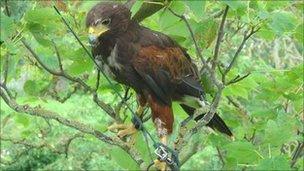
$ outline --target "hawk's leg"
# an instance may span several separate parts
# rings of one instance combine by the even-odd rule
[[[119,124],[115,123],[108,127],[108,130],[113,132],[117,130],[117,136],[120,138],[127,137],[125,136],[131,135],[130,139],[128,143],[130,146],[134,144],[135,142],[136,134],[137,130],[132,122],[132,124]],[[139,107],[136,112],[136,115],[140,118],[144,111],[144,106],[139,106]]]
[[[154,165],[156,169],[161,171],[165,171],[167,170],[167,166],[166,162],[162,161],[161,161],[157,159],[158,160],[154,160]],[[166,136],[162,136],[160,139],[161,143],[162,143],[167,146],[167,136],[165,135]]]

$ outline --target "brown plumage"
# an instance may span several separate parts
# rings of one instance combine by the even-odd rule
[[[155,124],[159,136],[165,136],[172,133],[174,118],[172,110],[172,101],[178,101],[186,112],[191,116],[198,109],[205,106],[204,93],[201,85],[200,85],[196,67],[187,52],[174,41],[166,35],[141,26],[130,18],[131,14],[128,8],[121,4],[109,3],[100,3],[91,9],[87,16],[86,24],[91,30],[92,35],[91,38],[93,56],[99,61],[101,66],[117,81],[133,88],[138,95],[139,103],[142,106],[148,105],[151,109],[152,113],[152,118]],[[221,118],[217,114],[207,126],[217,129],[225,134],[232,135],[229,129]],[[195,119],[201,119],[201,116]]]

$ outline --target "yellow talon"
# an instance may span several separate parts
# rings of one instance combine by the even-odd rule
[[[128,124],[130,125],[124,124],[119,124],[115,123],[107,128],[109,129],[107,130],[114,132],[117,130],[118,131],[117,136],[121,138],[125,137],[125,136],[134,134],[138,131],[137,130],[134,126],[133,124]]]
[[[162,171],[166,171],[167,169],[167,167],[166,162],[163,162],[158,160],[154,160],[154,167],[158,170]]]

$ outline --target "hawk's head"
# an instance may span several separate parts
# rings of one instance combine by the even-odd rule
[[[113,36],[117,35],[126,31],[130,22],[130,19],[131,15],[130,11],[127,7],[122,4],[112,3],[107,3],[101,2],[103,3],[99,3],[92,8],[87,15],[86,21],[86,25],[88,29],[89,35],[89,40],[92,45],[98,43],[98,39],[104,36],[109,35]]]

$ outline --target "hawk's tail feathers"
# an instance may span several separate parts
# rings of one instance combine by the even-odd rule
[[[220,132],[225,134],[231,137],[233,137],[233,135],[230,129],[229,128],[219,115],[215,113],[213,118],[211,120],[207,125],[208,126],[219,131]],[[182,104],[181,105],[181,106],[185,111],[190,116],[194,114],[195,109],[189,106]],[[195,118],[195,121],[198,121],[203,118],[204,114],[201,114]]]
[[[220,132],[225,134],[231,137],[233,136],[233,135],[230,129],[229,128],[219,115],[215,113],[213,117],[209,123],[206,125],[208,126],[219,131]],[[203,118],[204,114],[202,114],[195,118],[196,122],[197,121]]]

